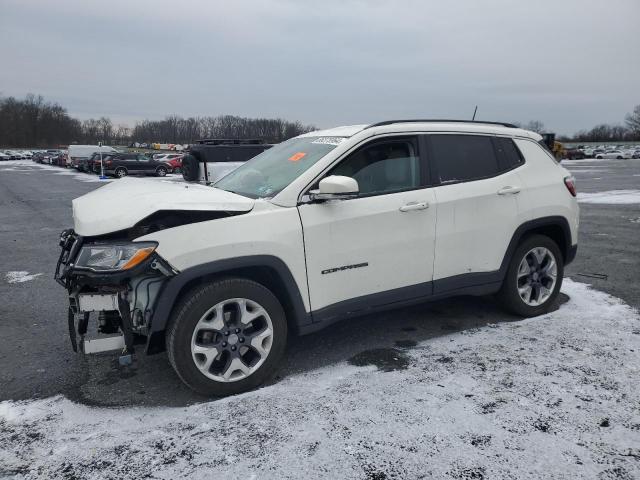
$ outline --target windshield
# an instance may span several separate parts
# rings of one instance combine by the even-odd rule
[[[279,144],[251,159],[218,181],[214,186],[218,188],[252,198],[262,198],[273,197],[309,168],[343,141],[346,137],[298,137]]]

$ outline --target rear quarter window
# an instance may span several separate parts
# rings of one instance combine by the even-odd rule
[[[519,150],[523,155],[527,163],[530,162],[542,166],[547,165],[551,162],[556,165],[559,163],[555,157],[551,154],[544,144],[536,141],[517,138],[515,139],[515,143]]]
[[[524,157],[511,138],[495,137],[493,141],[500,169],[500,171],[507,171],[517,167],[524,163]]]

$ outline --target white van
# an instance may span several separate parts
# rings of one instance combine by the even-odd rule
[[[78,168],[79,162],[82,160],[87,160],[93,153],[98,152],[110,153],[117,152],[117,150],[109,146],[87,145],[70,145],[68,149],[67,163],[67,167]]]

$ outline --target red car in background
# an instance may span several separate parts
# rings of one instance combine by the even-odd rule
[[[185,154],[153,154],[153,159],[157,161],[163,162],[170,165],[172,170],[171,173],[181,173],[182,169],[182,160]]]

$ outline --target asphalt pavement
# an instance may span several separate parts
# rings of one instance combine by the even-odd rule
[[[108,353],[92,356],[82,356],[71,351],[66,322],[67,304],[66,293],[53,279],[53,271],[59,253],[58,238],[60,230],[72,226],[71,200],[102,185],[92,177],[56,169],[9,162],[0,164],[0,286],[0,400],[17,400],[62,394],[74,401],[103,406],[141,405],[181,406],[207,400],[186,388],[170,367],[165,354],[139,356],[136,368],[122,368],[117,365],[117,355]],[[492,323],[518,321],[503,312],[488,298],[460,297],[345,321],[308,337],[291,338],[284,364],[274,382],[293,374],[312,370],[344,361],[382,365],[403,360],[397,348],[407,348],[417,342]],[[581,222],[578,255],[574,263],[567,268],[566,275],[618,297],[636,308],[640,307],[640,203],[625,204],[581,204]],[[577,178],[579,192],[599,192],[617,190],[640,190],[640,160],[586,160],[567,164]],[[9,283],[6,277],[7,272],[26,272],[37,277],[25,282]]]

